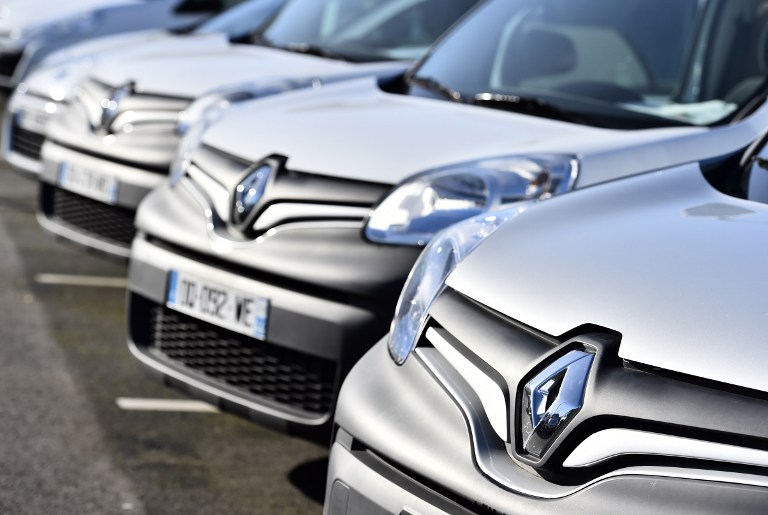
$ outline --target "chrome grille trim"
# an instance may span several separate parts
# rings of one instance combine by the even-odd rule
[[[658,477],[737,484],[768,488],[768,477],[758,475],[735,472],[688,468],[652,466],[641,466],[622,468],[603,475],[577,486],[563,486],[554,484],[532,474],[514,462],[504,448],[493,443],[499,441],[495,436],[488,438],[494,433],[485,416],[474,409],[481,404],[474,392],[458,373],[451,366],[436,349],[421,347],[414,351],[423,364],[438,380],[446,389],[465,415],[470,431],[473,444],[473,456],[478,467],[491,479],[504,488],[528,496],[544,499],[556,499],[563,498],[588,488],[597,483],[614,478],[629,476]]]
[[[135,129],[149,128],[172,130],[178,121],[179,113],[188,106],[191,101],[187,99],[178,98],[134,92],[127,93],[120,101],[113,116],[109,117],[108,122],[105,127],[104,115],[108,100],[117,88],[93,79],[88,79],[81,82],[75,90],[74,103],[85,115],[92,130],[101,130],[111,132],[128,132]]]
[[[509,418],[508,407],[509,401],[504,389],[477,367],[451,344],[441,332],[446,332],[430,326],[425,333],[426,338],[435,348],[456,370],[475,392],[479,398],[483,407],[484,414],[491,426],[502,441],[509,442],[508,422]]]
[[[292,220],[309,220],[313,219],[322,220],[338,219],[359,220],[361,223],[371,209],[362,207],[326,205],[322,204],[300,203],[283,202],[269,206],[254,223],[254,229],[261,232],[284,224]]]
[[[579,444],[564,462],[563,466],[569,468],[580,468],[593,466],[612,458],[632,454],[636,455],[640,454],[705,460],[751,466],[768,467],[768,451],[695,439],[636,430],[616,428],[599,431],[591,435]]]

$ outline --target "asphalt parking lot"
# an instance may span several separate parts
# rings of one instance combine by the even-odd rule
[[[0,462],[0,514],[35,513],[76,513],[80,514],[245,513],[284,514],[320,513],[328,451],[321,446],[282,435],[231,415],[208,411],[198,404],[183,403],[160,406],[161,411],[148,410],[155,400],[189,400],[150,379],[130,355],[125,344],[124,293],[125,264],[59,241],[39,227],[35,219],[37,184],[0,166],[0,389]]]

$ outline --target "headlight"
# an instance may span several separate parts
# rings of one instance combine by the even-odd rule
[[[321,84],[318,79],[308,78],[306,79],[288,80],[260,83],[253,82],[230,85],[214,90],[199,98],[180,114],[176,130],[179,135],[185,135],[195,124],[204,119],[211,108],[218,109],[218,105],[223,101],[233,104],[253,99],[262,98],[292,90],[311,86],[317,87]]]
[[[484,214],[456,224],[437,235],[426,248],[417,261],[407,280],[398,302],[392,323],[388,343],[389,351],[392,358],[398,365],[403,364],[414,347],[432,303],[444,288],[444,281],[455,267],[478,245],[504,223],[520,214],[528,207],[528,203],[522,203],[514,207],[493,213]]]
[[[207,95],[192,104],[188,110],[195,108],[196,123],[186,128],[170,168],[170,177],[171,185],[175,187],[184,175],[191,161],[192,154],[202,142],[203,136],[208,127],[220,119],[230,106],[229,100],[219,95]]]
[[[175,185],[183,176],[189,164],[193,152],[200,145],[203,135],[207,128],[221,118],[225,112],[234,104],[246,101],[265,97],[296,89],[308,87],[318,87],[322,84],[318,79],[308,78],[307,79],[285,80],[263,83],[246,83],[226,86],[210,92],[198,98],[186,109],[179,114],[179,120],[176,127],[176,131],[182,138],[175,157],[170,167],[171,184]]]
[[[573,156],[512,156],[488,159],[455,165],[420,174],[406,180],[393,190],[371,213],[365,229],[366,237],[373,242],[389,244],[424,245],[440,230],[468,217],[495,210],[506,204],[522,200],[541,199],[567,191],[573,187],[578,171],[578,162]]]

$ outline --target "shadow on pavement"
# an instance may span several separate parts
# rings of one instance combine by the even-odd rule
[[[288,477],[289,481],[307,497],[321,504],[324,502],[325,487],[328,464],[328,457],[302,463],[290,471]]]

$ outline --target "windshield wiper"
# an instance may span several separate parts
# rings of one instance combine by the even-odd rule
[[[304,43],[290,43],[281,48],[289,51],[299,53],[323,57],[336,60],[349,61],[347,57],[321,46]]]
[[[575,113],[558,107],[539,97],[528,97],[516,95],[510,95],[491,93],[480,93],[473,96],[469,102],[473,105],[489,107],[525,114],[552,119],[596,126],[602,126],[592,118]]]
[[[433,78],[428,77],[410,76],[407,82],[411,85],[416,85],[428,90],[439,93],[446,98],[453,101],[465,103],[464,96],[458,91],[440,82]]]

